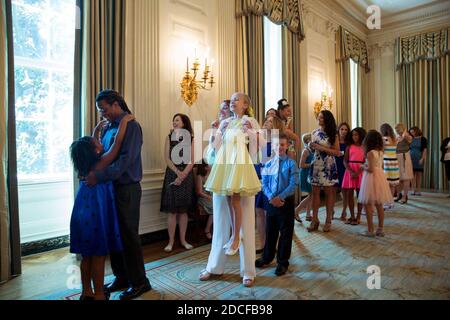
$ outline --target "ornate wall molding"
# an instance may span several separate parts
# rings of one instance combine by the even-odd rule
[[[391,40],[389,41],[385,41],[380,43],[376,43],[369,46],[368,45],[368,50],[369,60],[372,59],[378,59],[382,57],[383,56],[390,55],[394,55],[394,52],[395,40]]]
[[[331,23],[331,31],[336,31],[339,26],[342,26],[366,42],[367,38],[367,29],[365,25],[361,23],[334,1],[326,0],[303,0],[303,6],[305,25],[308,25],[308,20],[310,29],[314,23],[314,18],[319,17],[327,23]],[[310,14],[315,14],[312,18]],[[310,15],[309,19],[308,19],[307,15]]]
[[[133,109],[143,129],[144,143],[142,152],[143,166],[144,170],[150,170],[162,167],[160,135],[160,123],[154,119],[159,119],[160,111],[160,69],[159,42],[159,1],[137,0],[132,1],[126,1],[127,11],[127,29],[126,46],[127,50],[125,92],[125,97]]]
[[[315,32],[320,34],[326,37],[331,40],[335,41],[335,34],[339,26],[338,24],[330,20],[325,19],[314,11],[312,9],[309,5],[304,7],[304,12],[305,26],[307,29],[311,29]]]

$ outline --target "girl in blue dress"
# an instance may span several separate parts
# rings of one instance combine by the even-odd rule
[[[310,214],[312,203],[312,185],[307,181],[312,162],[314,158],[314,153],[308,146],[311,141],[311,134],[307,133],[302,136],[302,140],[304,145],[300,161],[300,182],[301,192],[308,194],[306,198],[300,202],[300,203],[295,209],[295,218],[298,222],[303,223],[299,215],[302,210],[306,208],[306,221],[312,221],[311,212]]]
[[[416,126],[409,130],[411,136],[414,138],[410,146],[410,150],[413,167],[414,178],[412,184],[414,188],[413,195],[421,196],[421,186],[424,169],[424,164],[426,160],[428,148],[428,142],[426,138],[422,136],[422,131]]]
[[[88,187],[85,181],[81,181],[72,212],[70,227],[70,253],[81,254],[82,258],[80,267],[81,271],[82,289],[80,300],[103,300],[107,298],[103,290],[104,280],[105,259],[109,253],[122,251],[122,245],[117,217],[114,192],[112,182],[100,183],[92,187]],[[105,153],[99,139],[100,133],[106,122],[101,122],[95,129],[92,137],[83,137],[72,143],[70,153],[74,168],[81,180],[93,170],[103,170],[112,163],[118,155],[122,144],[128,122],[135,119],[132,115],[126,115],[121,122],[114,142],[110,150]],[[90,284],[93,283],[94,289]]]

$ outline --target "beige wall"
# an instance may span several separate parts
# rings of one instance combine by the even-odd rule
[[[140,232],[145,233],[166,229],[166,215],[159,212],[161,192],[164,172],[166,167],[163,156],[164,142],[171,128],[173,115],[177,113],[185,113],[194,121],[202,121],[205,129],[214,120],[220,100],[227,97],[234,88],[233,70],[229,70],[229,65],[234,65],[234,47],[227,44],[234,38],[233,23],[234,1],[202,0],[126,0],[127,22],[126,53],[126,86],[124,95],[141,124],[144,132],[143,162],[144,172]],[[192,64],[195,46],[197,50],[197,54],[203,64],[207,48],[209,47],[209,61],[216,60],[213,69],[219,83],[210,91],[201,91],[197,102],[190,109],[181,99],[179,86],[186,68],[186,59],[189,54]],[[226,14],[219,15],[219,10]]]

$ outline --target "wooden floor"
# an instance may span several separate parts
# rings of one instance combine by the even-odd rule
[[[337,220],[333,224],[333,231],[327,235],[321,232],[309,234],[303,225],[296,224],[290,270],[285,277],[274,277],[272,268],[258,271],[256,286],[250,290],[239,284],[239,277],[232,276],[236,286],[229,292],[211,296],[217,299],[395,299],[450,299],[450,200],[447,195],[427,193],[420,197],[411,197],[410,202],[405,206],[398,205],[395,209],[386,213],[386,238],[368,239],[357,234],[365,229],[365,224],[358,226],[348,226]],[[39,299],[63,291],[71,277],[72,268],[79,264],[67,248],[23,258],[23,275],[0,286],[0,300]],[[178,247],[173,253],[168,254],[163,251],[166,242],[144,246],[145,263],[178,257],[186,259],[190,254]],[[368,276],[366,268],[371,265],[378,265],[381,270],[381,290],[368,290],[366,284]],[[159,299],[163,296],[169,299],[177,299],[184,296],[176,295],[176,289],[166,291],[157,284],[153,294],[147,295],[143,299]],[[201,268],[207,256],[208,246],[197,250],[197,256],[203,260],[196,268]],[[193,293],[187,293],[186,299],[198,299],[200,293],[195,291],[198,284],[193,284]],[[190,273],[188,281],[196,282],[197,269]],[[340,214],[340,208],[336,206],[336,216]],[[158,272],[151,275],[158,278]],[[108,265],[107,274],[111,272]],[[216,290],[213,285],[210,290]]]

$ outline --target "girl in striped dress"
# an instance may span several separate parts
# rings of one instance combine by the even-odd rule
[[[381,126],[380,131],[383,137],[384,143],[384,171],[390,186],[391,192],[393,196],[397,187],[400,183],[400,174],[399,165],[396,152],[397,146],[397,141],[393,129],[390,125],[386,123]],[[389,207],[393,206],[389,203]]]

